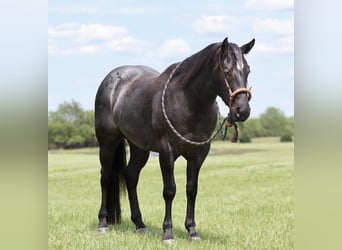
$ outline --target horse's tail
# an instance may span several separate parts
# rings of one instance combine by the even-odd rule
[[[113,161],[113,196],[109,196],[114,198],[113,210],[114,216],[113,220],[114,219],[113,223],[120,223],[121,221],[121,213],[120,198],[121,194],[123,194],[126,189],[125,181],[124,170],[127,164],[126,158],[126,154],[125,145],[124,139],[122,139],[118,145],[115,151]]]

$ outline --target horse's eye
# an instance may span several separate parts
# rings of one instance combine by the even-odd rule
[[[227,77],[231,76],[230,72],[228,70],[224,70],[224,74],[226,78]]]

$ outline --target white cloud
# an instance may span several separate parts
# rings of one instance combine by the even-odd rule
[[[278,40],[280,45],[281,45],[284,51],[287,52],[293,53],[294,51],[294,37],[293,35],[289,35],[289,36],[279,38]]]
[[[267,18],[267,19],[256,18],[253,24],[253,30],[258,33],[264,33],[262,34],[268,33],[274,35],[292,35],[294,32],[294,21],[291,17],[291,19],[283,20]]]
[[[155,6],[143,6],[113,7],[107,4],[105,7],[102,5],[95,2],[87,5],[82,4],[82,6],[75,5],[73,6],[68,5],[62,6],[49,6],[49,13],[55,13],[65,15],[85,14],[94,15],[98,14],[105,15],[144,15],[155,14],[161,11],[162,8]]]
[[[161,58],[173,58],[181,56],[188,56],[190,52],[190,47],[188,43],[185,40],[181,39],[177,38],[179,39],[170,39],[165,41],[159,50],[158,53]]]
[[[143,44],[142,42],[128,35],[128,31],[125,27],[100,24],[65,23],[54,26],[49,26],[48,31],[49,44],[48,45],[48,51],[50,55],[62,55],[85,54],[95,54],[107,51],[119,52],[128,51],[136,51],[142,48]]]
[[[293,18],[288,19],[284,20],[267,18],[263,19],[259,18],[255,18],[253,25],[253,29],[259,38],[259,42],[256,43],[255,50],[262,53],[274,54],[294,53],[294,23]]]
[[[265,54],[265,53],[270,54],[290,54],[288,53],[293,54],[294,50],[294,38],[293,36],[290,36],[286,37],[282,37],[275,40],[271,42],[265,42],[267,43],[260,42],[255,44],[255,51],[258,52]]]
[[[124,37],[108,40],[108,41],[104,43],[104,47],[110,50],[111,51],[117,52],[126,51],[141,51],[143,43],[140,41],[139,41],[132,37],[128,36],[124,36]]]
[[[115,26],[100,24],[91,24],[69,23],[66,23],[54,26],[50,26],[48,30],[49,38],[62,38],[73,39],[79,42],[84,42],[96,39],[107,39],[114,35],[124,35],[128,33],[126,29],[120,26]]]
[[[284,10],[293,9],[294,4],[294,0],[245,0],[245,6],[249,8],[258,9],[277,10]]]
[[[220,15],[204,15],[206,14],[202,15],[194,22],[193,26],[196,32],[200,34],[215,33],[227,33],[239,27],[243,24],[243,20],[239,18],[230,16]]]

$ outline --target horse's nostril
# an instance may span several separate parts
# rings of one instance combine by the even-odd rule
[[[236,117],[239,118],[240,116],[240,107],[237,107],[236,110]]]
[[[242,121],[246,120],[249,116],[250,111],[249,107],[240,106],[236,106],[238,107],[235,107],[234,111],[235,115],[235,119],[238,121]]]

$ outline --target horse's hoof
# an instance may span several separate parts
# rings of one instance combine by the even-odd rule
[[[104,234],[104,233],[108,232],[108,227],[100,227],[102,228],[98,228],[98,233]]]
[[[147,228],[148,227],[143,227],[141,228],[137,228],[136,231],[138,233],[144,234],[145,233],[148,231]]]
[[[189,236],[189,239],[188,237],[189,241],[201,241],[201,239],[198,235],[196,236]]]
[[[164,239],[163,242],[170,245],[174,244],[176,241],[173,239]]]

